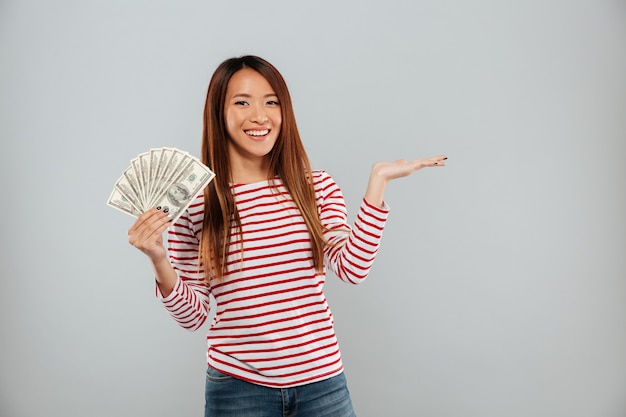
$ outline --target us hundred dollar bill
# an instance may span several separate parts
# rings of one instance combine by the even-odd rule
[[[147,208],[155,207],[155,205],[166,191],[171,183],[175,180],[176,176],[180,173],[180,170],[186,166],[193,157],[187,153],[174,148],[163,148],[164,157],[163,164],[159,177],[154,179],[154,186],[152,190],[152,194],[147,202]]]
[[[118,190],[122,196],[124,196],[135,208],[141,212],[145,211],[145,207],[140,195],[139,188],[136,177],[131,167],[126,170],[118,180],[115,185],[114,188]]]
[[[172,181],[168,181],[167,187],[158,200],[152,206],[159,207],[163,210],[167,209],[173,221],[177,220],[206,186],[216,176],[211,170],[195,158],[190,158],[186,166],[172,177]]]
[[[148,210],[155,207],[161,207],[169,212],[173,220],[178,219],[204,187],[214,178],[215,174],[199,160],[188,153],[174,148],[163,147],[152,149],[139,155],[130,161],[130,165],[117,180],[107,202],[109,206],[135,217]]]
[[[120,211],[135,217],[138,217],[142,212],[136,208],[117,188],[114,188],[107,202],[108,205]]]

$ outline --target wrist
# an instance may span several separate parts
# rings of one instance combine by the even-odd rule
[[[375,172],[376,171],[372,171],[369,180],[366,192],[364,197],[367,202],[377,207],[383,207],[383,201],[384,193],[388,180]]]

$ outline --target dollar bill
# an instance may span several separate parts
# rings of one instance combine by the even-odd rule
[[[180,217],[193,201],[213,179],[215,174],[199,160],[188,153],[175,148],[163,147],[151,149],[130,160],[130,164],[117,180],[107,202],[108,205],[120,211],[135,217],[152,208],[159,206],[167,210],[174,221]]]
[[[180,169],[182,164],[187,163],[193,157],[187,153],[174,148],[164,148],[164,152],[166,153],[163,170],[160,177],[155,182],[155,188],[152,194],[152,198],[149,202],[149,206],[154,206],[157,200],[161,197],[173,180],[173,178]]]
[[[211,171],[199,161],[191,159],[187,165],[174,176],[173,181],[169,182],[163,194],[154,205],[162,207],[162,209],[167,210],[174,221],[178,219],[193,201],[202,191],[209,182],[214,178],[215,174]]]
[[[140,215],[141,211],[136,208],[117,188],[114,188],[108,200],[107,204],[112,207],[130,215],[136,217]]]

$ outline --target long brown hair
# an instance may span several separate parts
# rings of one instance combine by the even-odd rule
[[[209,84],[204,111],[204,121],[202,143],[202,161],[216,173],[215,178],[204,191],[204,219],[200,247],[200,254],[204,267],[207,281],[212,278],[222,281],[226,268],[226,263],[231,237],[231,222],[235,222],[233,226],[241,232],[241,222],[230,186],[231,176],[228,149],[229,138],[226,127],[225,114],[226,91],[231,77],[239,70],[247,68],[258,72],[266,79],[277,95],[281,110],[282,120],[281,128],[276,143],[268,155],[270,164],[268,173],[280,179],[303,216],[311,238],[312,258],[315,269],[320,273],[323,269],[323,251],[325,243],[322,226],[317,209],[310,163],[299,134],[287,85],[279,71],[270,63],[259,57],[249,55],[228,59],[220,64],[215,71]]]

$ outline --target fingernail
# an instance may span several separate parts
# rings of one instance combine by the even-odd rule
[[[167,207],[163,209],[163,213],[168,213],[169,211],[169,207],[168,209]]]
[[[161,206],[157,206],[156,208],[157,210],[161,210]]]
[[[444,160],[447,160],[448,158],[449,157],[445,157]]]

